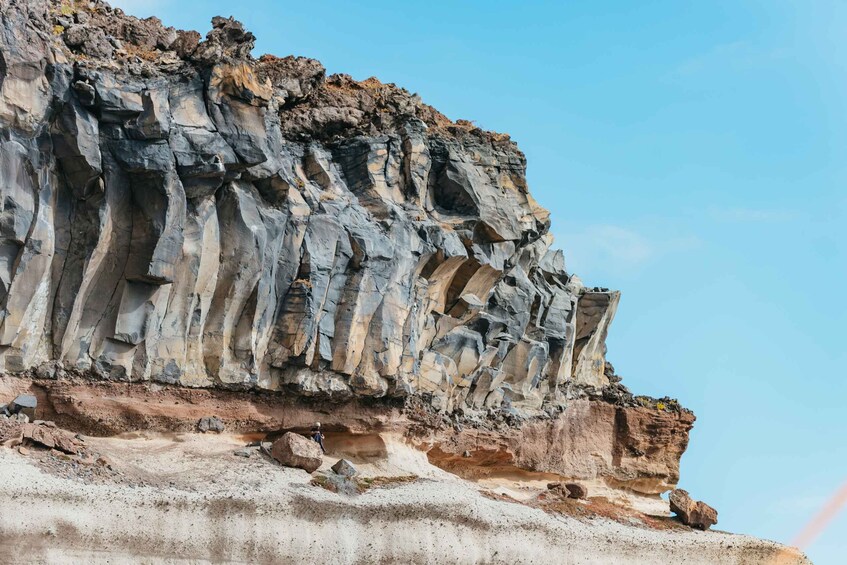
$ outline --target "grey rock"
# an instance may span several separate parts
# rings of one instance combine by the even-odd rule
[[[67,45],[90,57],[109,59],[113,56],[115,47],[108,40],[104,31],[97,27],[79,24],[73,24],[64,33],[64,40]]]
[[[234,455],[239,457],[250,458],[254,451],[248,448],[243,448],[237,450],[233,452]]]
[[[94,10],[55,37],[52,19],[34,15],[19,2],[7,4],[0,22],[0,188],[0,298],[5,302],[0,327],[0,370],[11,374],[27,371],[81,371],[104,378],[203,387],[280,391],[331,399],[422,395],[436,411],[495,410],[496,417],[513,424],[564,406],[570,384],[604,389],[617,377],[606,365],[605,341],[620,295],[599,287],[590,290],[565,270],[565,255],[552,247],[549,214],[533,200],[526,185],[524,156],[508,137],[448,119],[406,90],[371,79],[360,83],[345,75],[329,76],[319,61],[298,57],[252,59],[253,35],[234,19],[216,18],[207,36],[165,27],[159,21]],[[116,44],[139,56],[137,62],[113,53]]]
[[[223,432],[225,429],[225,424],[217,417],[214,416],[210,417],[203,417],[198,421],[197,428],[199,431],[204,433],[209,431],[219,433]]]
[[[349,461],[345,459],[341,459],[331,466],[332,471],[339,475],[346,477],[352,477],[359,473],[358,472],[354,465]]]
[[[7,409],[10,414],[18,416],[18,420],[27,422],[31,420],[35,419],[35,411],[37,407],[37,398],[33,395],[26,394],[15,397],[13,401],[8,404]],[[26,418],[25,420],[21,418]]]

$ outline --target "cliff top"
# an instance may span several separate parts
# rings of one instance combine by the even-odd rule
[[[377,135],[396,131],[411,120],[425,124],[431,134],[488,143],[500,150],[522,155],[507,134],[485,131],[470,121],[460,119],[454,121],[421,100],[420,96],[392,83],[383,83],[373,77],[358,82],[346,74],[327,75],[321,62],[307,57],[263,55],[256,59],[252,54],[256,37],[237,20],[218,16],[212,19],[212,28],[203,39],[198,31],[177,29],[165,25],[156,16],[142,19],[129,15],[101,0],[3,0],[4,11],[25,14],[27,26],[56,47],[58,53],[76,65],[96,70],[100,69],[145,80],[204,71],[215,65],[249,65],[278,107],[283,134],[294,138],[332,141],[358,135]]]

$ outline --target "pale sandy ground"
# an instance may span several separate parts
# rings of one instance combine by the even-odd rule
[[[5,563],[402,563],[607,564],[611,563],[764,564],[809,563],[799,553],[770,542],[718,532],[652,530],[605,520],[582,521],[513,503],[494,500],[480,494],[480,487],[430,466],[424,454],[398,441],[387,441],[380,460],[358,465],[364,475],[376,476],[414,474],[422,478],[412,483],[370,490],[359,496],[342,496],[309,484],[311,478],[305,471],[280,467],[257,455],[247,460],[231,453],[245,442],[241,437],[186,434],[168,437],[137,434],[126,438],[88,439],[90,447],[108,455],[123,474],[119,484],[87,484],[70,474],[59,476],[38,469],[32,459],[7,448],[0,448],[0,546]],[[492,487],[520,491],[519,481],[503,480]],[[139,482],[157,486],[133,486],[134,478]],[[327,457],[324,468],[336,459]]]

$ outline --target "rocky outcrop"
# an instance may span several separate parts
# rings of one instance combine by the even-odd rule
[[[551,249],[550,218],[527,191],[524,156],[507,136],[483,131],[464,121],[454,123],[405,90],[370,79],[359,83],[344,75],[328,76],[317,60],[250,56],[255,37],[233,19],[215,18],[207,36],[166,27],[156,19],[137,20],[101,2],[77,3],[41,0],[0,0],[0,188],[3,194],[0,216],[0,369],[12,373],[34,370],[54,362],[106,379],[173,383],[185,386],[278,390],[335,398],[424,395],[436,409],[448,411],[511,407],[530,414],[565,403],[567,384],[607,386],[604,340],[620,294],[586,287],[566,271],[562,252]]]
[[[619,407],[603,402],[582,399],[572,401],[566,410],[556,417],[534,420],[513,428],[485,430],[473,426],[446,433],[428,453],[431,463],[471,479],[514,469],[528,469],[582,480],[602,478],[610,485],[646,494],[657,494],[674,488],[679,479],[679,461],[688,444],[688,433],[693,426],[694,416],[688,411],[659,410],[654,407]]]

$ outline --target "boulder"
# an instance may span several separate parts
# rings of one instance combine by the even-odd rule
[[[587,498],[588,492],[587,487],[581,484],[572,482],[568,483],[555,482],[547,483],[547,488],[549,492],[562,498],[583,499]]]
[[[696,501],[692,499],[687,491],[680,489],[676,489],[670,493],[669,501],[671,509],[683,523],[693,528],[704,530],[708,529],[713,525],[717,523],[717,511],[712,507],[701,501]]]
[[[12,414],[17,414],[22,413],[27,415],[30,420],[35,419],[35,410],[37,406],[37,400],[35,396],[26,394],[17,396],[8,406],[8,411]]]
[[[65,453],[74,455],[78,453],[82,447],[81,443],[69,432],[50,426],[32,423],[33,424],[25,424],[22,428],[22,437],[23,441],[29,444],[34,444],[43,448],[54,449]]]
[[[225,430],[225,425],[218,417],[213,416],[201,418],[198,422],[197,428],[200,432],[205,433],[210,431],[220,433]]]
[[[330,468],[337,474],[346,477],[351,477],[355,476],[358,472],[354,465],[349,461],[345,459],[340,459]]]
[[[320,446],[315,442],[295,433],[287,432],[273,443],[271,450],[272,457],[284,466],[304,469],[310,474],[319,468],[323,461]]]
[[[583,499],[587,498],[588,494],[588,490],[584,485],[577,483],[565,483],[563,486],[567,492],[568,498],[579,499]]]

